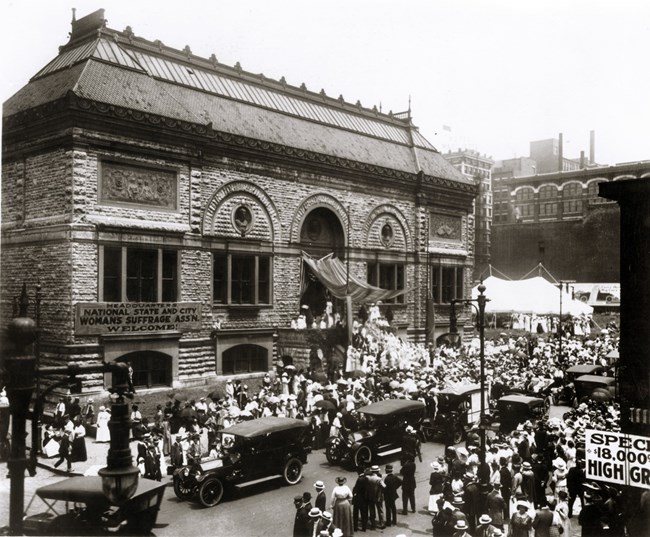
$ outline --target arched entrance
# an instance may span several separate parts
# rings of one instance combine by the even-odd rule
[[[301,249],[313,257],[318,258],[331,254],[341,259],[345,258],[345,237],[341,223],[336,214],[329,209],[320,207],[311,211],[306,217],[302,224],[300,235]],[[324,314],[328,300],[335,302],[325,287],[312,272],[307,265],[303,263],[304,276],[300,304],[309,306],[312,315],[317,316]],[[336,311],[336,303],[333,310]]]
[[[172,359],[170,355],[155,351],[135,351],[121,356],[116,361],[130,363],[133,370],[133,383],[136,388],[149,388],[161,386],[170,386],[172,383]]]

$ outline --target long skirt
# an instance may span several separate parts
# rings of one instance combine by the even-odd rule
[[[354,534],[353,527],[352,506],[349,500],[345,499],[337,499],[333,508],[333,523],[335,527],[337,527],[342,530],[343,537],[350,537]]]
[[[87,454],[85,442],[85,437],[77,437],[72,441],[71,458],[71,462],[83,462],[87,460]]]

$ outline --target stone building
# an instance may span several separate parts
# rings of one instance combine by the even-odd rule
[[[227,374],[247,378],[264,375],[283,351],[283,337],[305,301],[317,316],[330,300],[335,313],[345,317],[344,301],[335,298],[303,261],[304,252],[318,259],[329,254],[347,269],[347,279],[402,293],[381,305],[391,309],[395,323],[410,340],[423,341],[447,331],[448,311],[443,304],[469,293],[473,261],[473,202],[477,187],[445,161],[413,124],[409,114],[388,114],[309,90],[219,63],[214,55],[207,59],[136,36],[128,26],[123,32],[106,28],[103,9],[73,22],[69,42],[60,48],[59,54],[4,104],[2,180],[2,323],[5,327],[11,315],[11,302],[25,282],[29,290],[42,285],[40,352],[42,364],[126,360],[133,364],[135,384],[145,389],[161,386],[190,386],[222,381]],[[84,381],[84,393],[101,392],[107,380],[89,374]],[[427,314],[427,295],[437,303],[435,318]]]

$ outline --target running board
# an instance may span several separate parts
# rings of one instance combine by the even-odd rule
[[[278,475],[273,475],[254,480],[239,484],[235,485],[236,488],[242,488],[257,484],[263,482],[276,479],[283,477],[282,474],[276,474]]]
[[[380,452],[377,453],[377,456],[381,457],[385,457],[385,456],[397,453],[401,451],[401,448],[396,448],[391,450]]]

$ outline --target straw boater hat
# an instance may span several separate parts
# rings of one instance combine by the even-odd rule
[[[320,518],[321,514],[321,510],[319,508],[315,507],[310,510],[309,514],[308,514],[310,518]]]
[[[530,470],[532,469],[532,465],[527,461],[524,461],[522,465],[522,469],[525,470]]]
[[[516,504],[516,508],[518,508],[522,507],[526,509],[530,508],[527,502],[523,500],[519,500]]]
[[[323,511],[321,514],[321,518],[322,518],[325,520],[331,521],[332,519],[332,513],[331,513],[327,511]]]
[[[461,519],[462,520],[458,520],[455,525],[454,528],[458,530],[468,530],[469,528],[466,521]]]
[[[317,490],[321,490],[325,488],[323,481],[319,481],[321,480],[314,482],[314,486]]]
[[[373,465],[371,468],[372,472],[377,473],[381,472],[380,471],[380,469],[378,465]]]
[[[484,514],[480,516],[479,521],[480,524],[488,524],[492,522],[492,521],[491,517],[486,514]]]

